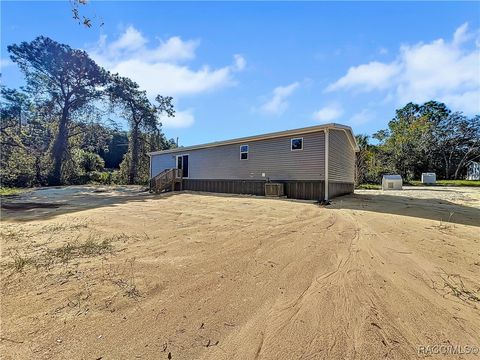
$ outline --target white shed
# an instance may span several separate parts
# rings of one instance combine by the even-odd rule
[[[421,182],[424,184],[435,184],[436,182],[436,174],[434,173],[422,173],[421,178]]]
[[[400,175],[384,175],[382,179],[382,190],[401,190],[402,188],[403,183],[402,178]]]

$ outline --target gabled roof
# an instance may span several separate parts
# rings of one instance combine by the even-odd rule
[[[249,142],[282,137],[288,136],[292,136],[321,131],[328,129],[333,129],[345,131],[349,139],[351,145],[355,151],[359,151],[352,129],[349,126],[333,123],[319,125],[295,129],[258,135],[227,140],[208,143],[171,149],[147,153],[151,156],[155,155],[182,152],[199,149],[214,147],[232,144],[236,144]]]

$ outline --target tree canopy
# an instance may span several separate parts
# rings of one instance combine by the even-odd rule
[[[24,42],[8,46],[11,60],[16,63],[24,74],[27,84],[27,91],[34,100],[38,107],[48,109],[49,115],[53,117],[56,123],[55,136],[52,144],[51,153],[53,166],[50,176],[50,183],[56,185],[62,183],[62,167],[68,155],[68,141],[72,128],[71,124],[77,119],[80,111],[87,105],[98,99],[102,94],[102,88],[107,83],[109,74],[92,60],[85,51],[73,49],[67,45],[60,44],[47,37],[40,36],[31,42]]]
[[[54,185],[88,181],[88,174],[104,170],[105,162],[101,155],[109,159],[109,166],[129,169],[128,182],[133,183],[148,181],[148,174],[144,171],[140,174],[138,169],[149,168],[145,164],[147,151],[159,149],[174,145],[174,141],[167,141],[161,130],[160,115],[174,116],[172,98],[157,95],[158,106],[151,103],[145,91],[130,79],[111,74],[100,66],[84,51],[75,49],[41,35],[32,41],[8,46],[10,57],[25,76],[26,86],[20,89],[1,88],[1,112],[2,118],[0,138],[1,146],[2,184],[18,186],[43,185]],[[129,132],[118,131],[118,119],[110,119],[117,112],[129,123]],[[122,176],[119,172],[116,180],[121,181]]]
[[[434,101],[430,101],[421,105],[410,103],[397,110],[394,118],[389,123],[387,128],[374,133],[373,138],[378,141],[377,145],[369,144],[365,145],[357,156],[357,161],[363,164],[359,175],[363,181],[378,182],[381,175],[388,173],[397,173],[407,180],[419,179],[422,172],[436,172],[439,178],[448,179],[458,179],[464,175],[469,162],[480,159],[480,116],[468,117],[459,112],[452,112],[445,104]],[[367,157],[369,162],[365,163]]]

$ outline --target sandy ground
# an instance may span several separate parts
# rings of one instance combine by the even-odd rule
[[[330,206],[322,207],[310,202],[267,199],[258,197],[186,193],[151,195],[136,188],[69,187],[34,191],[18,197],[2,199],[1,250],[1,329],[0,354],[2,359],[367,359],[419,359],[418,347],[430,345],[480,346],[480,188],[414,188],[396,192],[364,191],[335,199]],[[438,356],[438,358],[478,358],[473,355]]]

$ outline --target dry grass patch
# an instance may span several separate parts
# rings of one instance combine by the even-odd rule
[[[25,230],[23,227],[15,225],[2,225],[2,229],[0,232],[0,237],[6,241],[18,241],[25,240],[32,237],[34,235],[30,232]]]
[[[73,231],[88,228],[88,224],[86,219],[85,219],[74,222],[64,223],[59,223],[49,224],[42,227],[40,232],[43,233],[55,233],[67,231]]]
[[[120,267],[111,265],[109,269],[105,271],[102,267],[102,279],[107,281],[113,284],[119,288],[122,292],[124,296],[137,300],[142,296],[136,284],[135,277],[135,258],[125,260],[125,265],[120,271]]]
[[[474,284],[466,284],[466,280],[459,274],[449,273],[442,269],[438,275],[439,279],[437,282],[432,279],[432,287],[435,291],[443,296],[452,295],[457,298],[465,302],[480,303],[480,288]],[[474,305],[475,309],[477,307]]]
[[[50,268],[57,264],[68,265],[69,262],[75,259],[100,256],[107,254],[111,254],[113,251],[113,247],[110,240],[106,239],[100,241],[96,239],[94,235],[90,234],[86,241],[82,242],[78,242],[78,238],[74,242],[66,244],[60,247],[43,249],[39,255],[35,256],[30,256],[16,252],[11,255],[13,261],[6,264],[6,267],[11,269],[15,272],[23,272],[27,266],[31,266],[37,269],[42,268]]]

